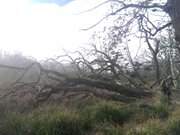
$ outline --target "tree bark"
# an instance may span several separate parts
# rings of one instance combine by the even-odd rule
[[[179,9],[180,5],[180,0],[168,0],[167,5],[167,9],[166,11],[170,16],[172,20],[172,23],[175,30],[176,41],[180,42],[180,7]]]
[[[51,87],[50,85],[46,87],[52,90],[50,91],[48,91],[43,93],[39,93],[36,98],[37,102],[35,103],[39,103],[47,101],[47,100],[52,94],[56,94],[60,92],[64,91],[64,93],[72,92],[76,92],[78,95],[79,91],[81,93],[91,93],[96,97],[104,99],[109,100],[119,101],[125,103],[130,103],[136,101],[136,98],[131,97],[127,97],[115,92],[110,92],[103,90],[87,86],[74,87],[73,85],[73,87],[69,86],[64,86],[60,87],[52,86]],[[64,95],[64,97],[68,97],[66,96]]]
[[[159,62],[156,55],[155,57],[154,55],[154,60],[156,71],[156,80],[159,84],[160,82],[160,78],[161,74],[160,71]]]
[[[70,78],[65,82],[71,83],[75,85],[81,84],[93,87],[104,89],[106,89],[110,91],[120,93],[122,95],[129,97],[143,98],[144,97],[151,97],[152,95],[152,93],[148,91],[138,88],[127,87],[122,85],[117,84],[112,82],[108,82],[97,80],[88,79],[82,78]]]

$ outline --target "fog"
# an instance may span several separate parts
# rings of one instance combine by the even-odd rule
[[[34,57],[38,59],[42,59],[52,57],[61,54],[63,49],[70,50],[75,50],[81,46],[85,46],[89,42],[94,31],[97,30],[97,27],[91,30],[87,31],[80,30],[90,26],[97,22],[99,18],[103,16],[105,13],[106,8],[104,7],[88,13],[81,13],[88,9],[93,7],[103,0],[78,0],[72,1],[66,4],[64,3],[56,3],[56,1],[50,3],[46,2],[32,0],[16,0],[18,1],[11,0],[6,1],[0,1],[0,16],[1,20],[0,25],[0,49],[7,52],[12,53],[21,53],[24,55]]]

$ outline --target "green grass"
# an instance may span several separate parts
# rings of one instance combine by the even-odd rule
[[[13,112],[5,114],[0,120],[0,135],[92,135],[90,134],[97,135],[158,135],[180,135],[180,109],[176,109],[174,113],[170,113],[169,107],[165,104],[159,103],[144,106],[140,104],[123,105],[118,103],[112,102],[103,102],[105,101],[99,103],[87,104],[87,106],[81,107],[74,107],[54,106],[44,107],[36,109],[31,112],[22,114]]]
[[[26,116],[27,115],[14,114],[12,113],[7,115],[3,122],[3,126],[0,127],[0,134],[5,135],[83,135],[85,131],[86,132],[91,128],[90,124],[86,119],[82,119],[76,112],[70,112],[66,111],[62,112],[62,111],[53,112],[54,111],[50,112],[43,112],[39,113],[35,112]]]
[[[173,119],[169,121],[167,128],[167,135],[180,135],[180,119],[176,119],[176,120]]]
[[[101,134],[106,135],[124,135],[125,133],[123,128],[121,127],[112,125],[108,123],[103,123],[105,124],[99,125],[102,127],[99,127],[99,132],[100,130]]]
[[[5,135],[22,135],[26,134],[28,135],[28,129],[27,124],[24,123],[27,123],[27,120],[19,114],[17,113],[9,113],[5,115],[3,119],[2,121],[1,119],[0,134]]]
[[[101,104],[97,104],[93,106],[88,107],[83,110],[82,115],[87,118],[91,119],[91,121],[93,121],[97,123],[103,123],[107,122],[121,125],[128,121],[132,117],[133,113],[132,110],[127,107],[123,107],[117,104],[107,103],[99,103]]]
[[[42,116],[39,118],[34,117],[31,124],[32,130],[32,135],[70,135],[74,134],[78,135],[82,135],[83,129],[83,124],[79,118],[79,117],[74,114],[63,113],[61,112],[57,114],[52,114],[52,117],[50,114],[43,117]]]
[[[168,117],[169,115],[169,108],[166,104],[162,104],[161,103],[157,104],[145,107],[146,108],[141,108],[140,111],[144,113],[142,114],[147,118],[151,118],[164,119]]]
[[[161,122],[157,119],[152,119],[150,120],[149,120],[144,123],[142,124],[144,125],[138,125],[137,127],[133,128],[128,131],[127,130],[127,135],[165,135],[166,131],[163,124],[161,124]]]

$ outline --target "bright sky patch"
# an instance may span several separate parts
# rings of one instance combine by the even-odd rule
[[[74,0],[32,0],[33,2],[40,3],[52,3],[57,4],[62,6],[67,4],[72,1]]]
[[[43,58],[52,57],[56,55],[61,55],[62,48],[71,50],[75,49],[80,46],[84,46],[88,43],[92,33],[95,29],[88,31],[81,31],[80,29],[88,27],[93,24],[99,20],[100,16],[105,13],[102,9],[98,11],[85,14],[76,14],[94,6],[103,0],[75,0],[71,2],[69,1],[62,1],[62,5],[68,2],[70,3],[63,6],[59,6],[58,4],[40,3],[36,3],[31,0],[2,0],[0,3],[0,50],[4,50],[10,52],[21,52],[25,55],[32,56],[38,58]]]

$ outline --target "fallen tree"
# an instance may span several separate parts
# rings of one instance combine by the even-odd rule
[[[150,91],[142,89],[142,88],[133,87],[129,85],[125,85],[116,83],[112,80],[112,81],[107,80],[103,80],[100,78],[91,78],[91,76],[84,76],[86,75],[72,77],[64,73],[62,73],[58,71],[53,70],[44,68],[40,63],[36,62],[33,63],[26,67],[21,67],[6,65],[0,65],[0,68],[6,68],[20,72],[21,72],[21,74],[18,79],[15,80],[13,84],[11,84],[10,88],[11,88],[8,92],[1,96],[1,100],[2,99],[10,95],[15,93],[20,89],[27,85],[32,87],[35,89],[40,85],[41,77],[44,75],[49,79],[53,82],[52,83],[44,84],[37,88],[38,91],[36,97],[37,104],[38,103],[44,101],[45,101],[53,94],[55,94],[63,91],[64,93],[77,93],[73,95],[77,95],[83,93],[92,94],[97,97],[106,99],[119,101],[127,103],[143,98],[152,96],[152,94]],[[36,81],[25,83],[27,82],[23,82],[23,78],[30,69],[35,66],[38,67],[39,71],[38,77]],[[67,98],[66,94],[63,96]]]

